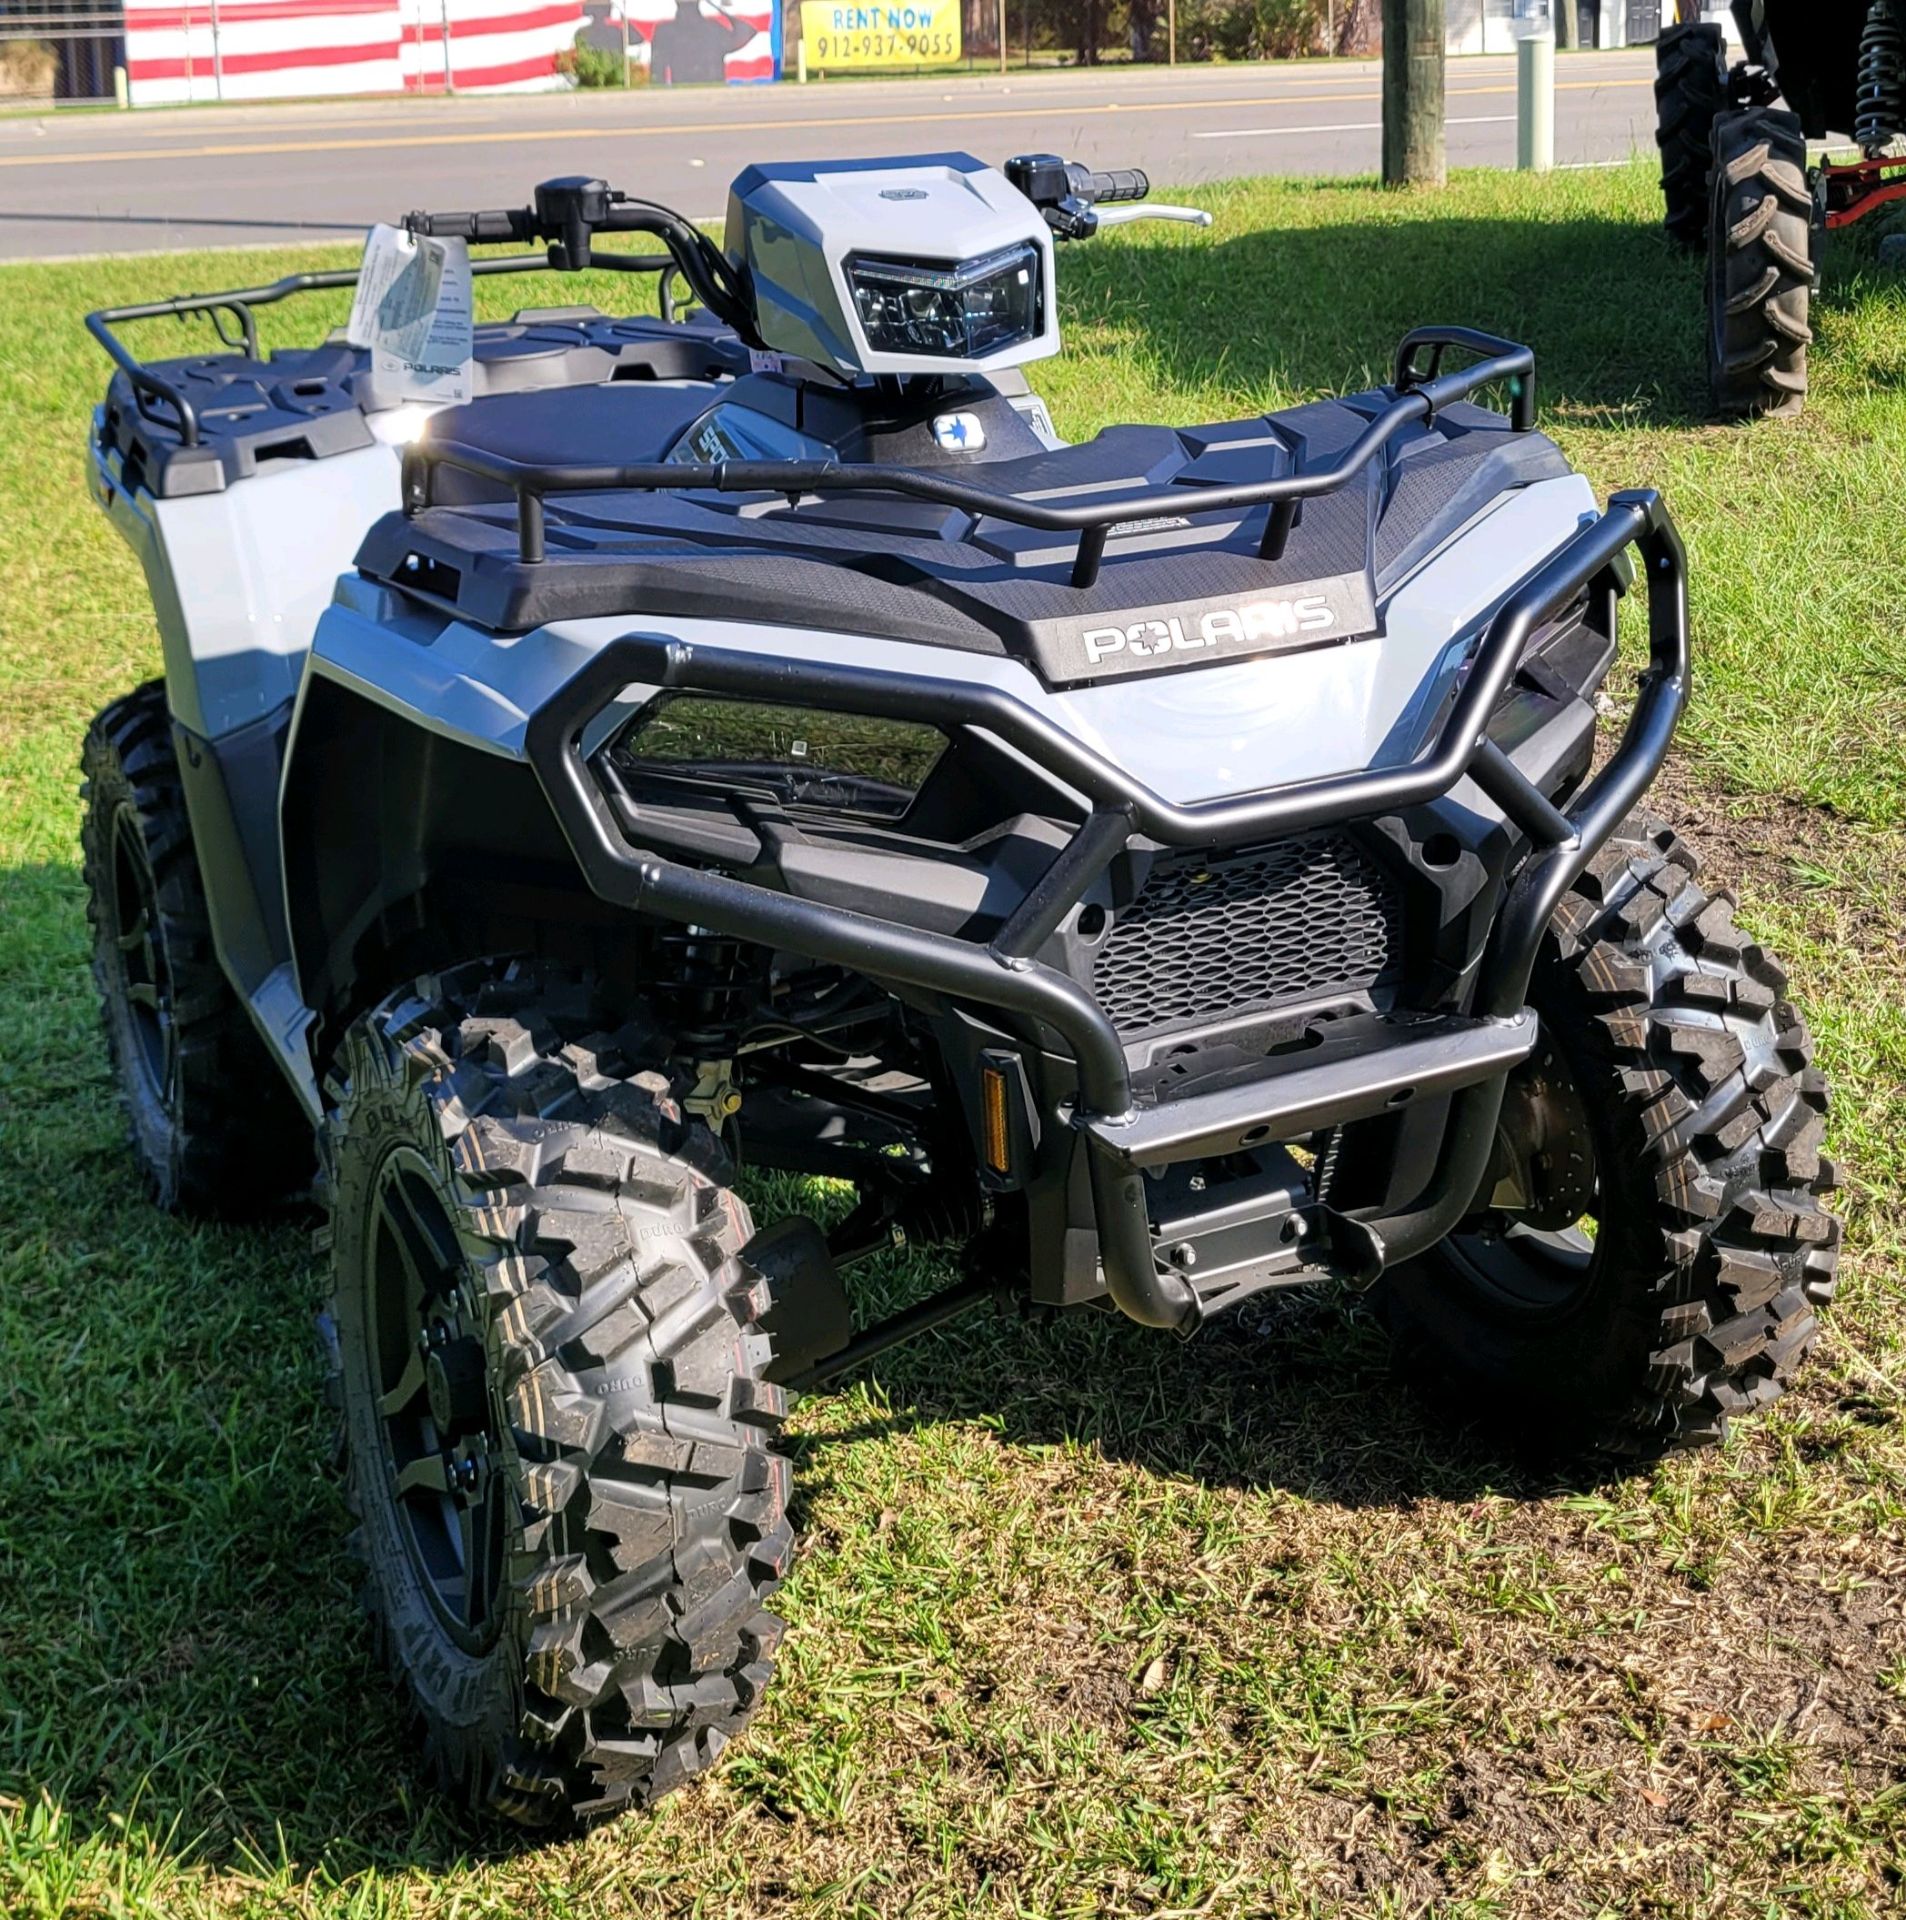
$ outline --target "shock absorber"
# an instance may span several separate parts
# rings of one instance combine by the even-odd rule
[[[748,951],[741,942],[700,928],[668,929],[657,934],[654,989],[676,1025],[675,1043],[684,1050],[731,1040],[737,1026],[746,1015],[750,993]]]
[[[1890,0],[1872,0],[1864,25],[1858,63],[1854,133],[1858,144],[1867,158],[1878,158],[1899,135],[1902,119],[1906,119],[1906,41]]]

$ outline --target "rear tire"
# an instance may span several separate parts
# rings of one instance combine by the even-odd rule
[[[169,1211],[243,1218],[263,1212],[308,1188],[313,1170],[312,1131],[218,962],[162,682],[154,681],[113,703],[95,718],[83,743],[81,841],[92,942],[92,969],[117,1087],[139,1163],[156,1203]]]
[[[1713,127],[1708,292],[1708,363],[1712,407],[1718,416],[1791,415],[1800,412],[1807,392],[1813,205],[1807,179],[1806,142],[1797,115],[1772,109],[1758,108],[1720,115]]]
[[[1827,1096],[1780,966],[1734,927],[1727,897],[1710,898],[1695,882],[1697,860],[1667,827],[1637,815],[1605,847],[1556,914],[1531,992],[1551,1055],[1533,1070],[1572,1080],[1584,1127],[1555,1131],[1592,1154],[1595,1235],[1566,1271],[1548,1247],[1564,1236],[1504,1232],[1505,1216],[1479,1217],[1430,1254],[1384,1278],[1381,1294],[1402,1362],[1439,1397],[1505,1426],[1540,1449],[1633,1458],[1724,1439],[1731,1416],[1765,1409],[1786,1387],[1817,1334],[1816,1312],[1833,1298],[1840,1226],[1820,1202],[1835,1180],[1820,1150]]]
[[[1708,182],[1713,124],[1729,103],[1724,35],[1718,24],[1701,23],[1667,28],[1656,42],[1656,140],[1660,151],[1665,229],[1671,238],[1693,251],[1706,244],[1709,216]]]
[[[437,1781],[466,1803],[535,1826],[596,1819],[661,1796],[714,1761],[762,1696],[782,1625],[765,1606],[791,1559],[787,1463],[771,1446],[786,1400],[768,1381],[767,1288],[738,1255],[753,1231],[716,1138],[681,1110],[640,1029],[605,1030],[586,984],[529,969],[474,966],[397,994],[350,1029],[330,1089],[331,1258],[349,1496],[383,1652],[415,1711]]]

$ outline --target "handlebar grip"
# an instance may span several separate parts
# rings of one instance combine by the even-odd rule
[[[407,215],[403,224],[408,232],[425,237],[457,238],[476,243],[511,242],[531,237],[526,231],[526,214],[521,211],[489,210],[485,211],[439,213],[415,212]]]
[[[1142,200],[1149,194],[1150,185],[1147,173],[1138,169],[1118,169],[1107,171],[1094,171],[1089,174],[1087,192],[1082,196],[1095,205]]]

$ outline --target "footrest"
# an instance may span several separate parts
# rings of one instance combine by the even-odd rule
[[[1505,1073],[1532,1051],[1539,1030],[1536,1015],[1528,1008],[1508,1020],[1451,1018],[1419,1022],[1372,1037],[1360,1036],[1352,1048],[1321,1058],[1309,1055],[1267,1064],[1263,1071],[1206,1092],[1193,1092],[1141,1109],[1123,1121],[1091,1119],[1084,1124],[1096,1147],[1129,1167],[1147,1168],[1230,1153],[1270,1143],[1297,1139],[1326,1127],[1368,1118]]]

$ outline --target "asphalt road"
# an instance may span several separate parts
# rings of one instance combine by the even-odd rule
[[[537,179],[586,171],[699,218],[720,215],[729,178],[753,159],[840,158],[964,148],[994,161],[1018,151],[1051,150],[1101,166],[1143,166],[1158,192],[1173,185],[1259,173],[1358,174],[1377,168],[1380,148],[1379,71],[1373,62],[1240,68],[1200,67],[776,86],[266,106],[0,120],[0,259],[324,239],[412,209],[523,205]],[[1557,60],[1556,155],[1560,164],[1595,164],[1652,148],[1651,50],[1569,55]],[[1513,164],[1516,108],[1514,60],[1488,57],[1450,63],[1447,140],[1452,164]]]

